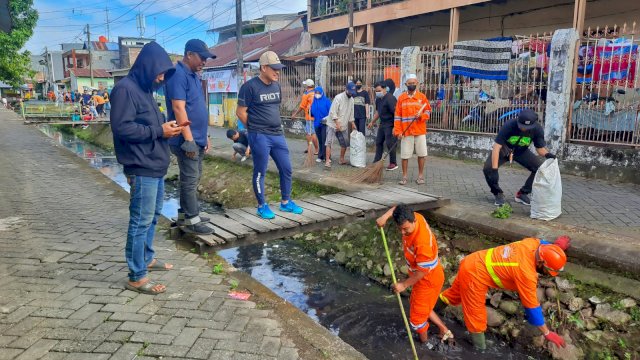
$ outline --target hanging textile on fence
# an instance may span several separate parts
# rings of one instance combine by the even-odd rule
[[[596,82],[610,82],[619,85],[633,87],[634,83],[636,67],[636,62],[638,58],[638,45],[633,45],[627,44],[601,46],[597,46],[595,50],[595,63],[593,67],[593,77]]]
[[[466,76],[477,79],[500,80],[508,80],[508,75],[513,41],[508,38],[501,38],[497,40],[477,40],[456,42],[454,45],[453,58],[452,74]]]

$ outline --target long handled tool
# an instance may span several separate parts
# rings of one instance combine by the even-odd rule
[[[372,184],[376,183],[380,183],[382,179],[382,175],[384,167],[384,163],[391,152],[396,150],[396,148],[400,140],[398,138],[389,150],[385,152],[380,160],[368,166],[359,174],[355,175],[352,179],[352,181],[362,183],[368,183]],[[400,136],[404,136],[406,132],[411,126],[419,116],[416,116],[407,127]],[[422,114],[422,112],[427,105],[427,103],[425,103],[418,112],[418,114]]]
[[[401,298],[400,294],[396,291],[396,295],[402,315],[412,349],[414,358],[414,360],[418,360],[418,357],[415,345],[413,339],[411,330],[404,308]],[[396,284],[397,282],[394,269],[385,234],[384,229],[380,228],[382,238],[388,263],[390,267],[393,284]]]

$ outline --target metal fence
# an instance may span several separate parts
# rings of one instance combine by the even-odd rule
[[[500,81],[475,79],[451,74],[452,52],[444,45],[422,48],[418,75],[420,82],[420,88],[431,102],[432,112],[428,126],[433,129],[452,131],[493,134],[508,120],[516,117],[522,109],[529,108],[537,112],[543,122],[547,90],[548,54],[547,48],[552,37],[549,33],[527,36],[519,36],[514,39],[508,79]]]
[[[354,62],[353,69],[354,79],[349,79],[349,57],[347,53],[336,54],[329,56],[329,84],[325,90],[328,96],[332,98],[341,92],[345,90],[345,86],[349,80],[361,80],[363,84],[363,89],[367,90],[370,94],[371,99],[375,99],[374,94],[373,87],[376,82],[389,78],[394,80],[398,85],[400,78],[400,58],[401,50],[393,49],[357,48],[354,54]]]
[[[583,35],[575,62],[576,78],[572,112],[568,134],[570,141],[589,143],[624,145],[640,147],[640,62],[638,49],[640,44],[637,34],[636,23],[631,26],[621,26],[588,28]]]
[[[315,63],[312,61],[298,63],[289,61],[284,61],[286,67],[281,70],[279,82],[281,86],[281,93],[282,99],[280,108],[282,116],[289,116],[299,106],[303,89],[302,82],[307,79],[315,79]]]
[[[21,113],[24,119],[25,117],[33,118],[70,118],[76,110],[80,110],[80,104],[61,103],[38,101],[28,101],[22,103]]]

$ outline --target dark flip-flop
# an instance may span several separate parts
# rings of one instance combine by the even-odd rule
[[[125,286],[126,289],[143,294],[154,295],[160,294],[165,292],[167,290],[157,291],[153,290],[153,286],[159,285],[151,281],[148,281],[148,282],[137,287],[132,285],[128,283]]]
[[[156,259],[153,265],[149,266],[147,269],[150,271],[168,271],[172,269],[166,268],[166,263],[163,262],[157,259]]]

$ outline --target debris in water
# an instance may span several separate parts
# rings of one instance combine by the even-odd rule
[[[247,291],[232,291],[228,293],[229,297],[233,299],[246,301],[247,300],[248,300],[251,295],[252,294]]]

